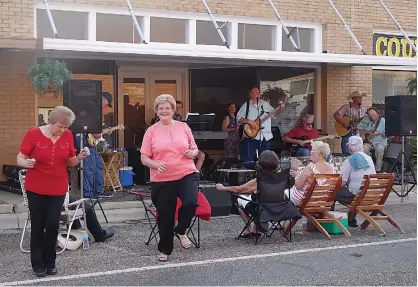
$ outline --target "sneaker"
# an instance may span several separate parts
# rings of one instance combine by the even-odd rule
[[[357,220],[354,218],[348,221],[348,225],[351,227],[358,227]]]
[[[113,197],[114,193],[112,192],[106,191],[102,191],[104,192],[97,192],[99,193],[95,194],[95,197],[104,198],[108,198]]]

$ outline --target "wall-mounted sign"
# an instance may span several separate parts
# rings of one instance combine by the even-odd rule
[[[416,57],[416,53],[409,44],[406,38],[402,36],[398,35],[381,34],[375,33],[373,36],[373,54],[379,56],[405,57]],[[409,36],[409,37],[416,47],[417,44],[417,37],[413,36]]]

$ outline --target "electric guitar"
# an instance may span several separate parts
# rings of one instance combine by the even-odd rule
[[[284,104],[280,104],[275,110],[262,118],[263,119],[257,118],[254,122],[256,123],[256,127],[254,128],[250,126],[252,125],[246,124],[244,126],[244,131],[248,138],[254,139],[257,135],[260,130],[263,123],[267,120],[272,117],[278,112],[284,109],[285,107],[285,105]]]
[[[303,148],[308,143],[310,143],[314,141],[320,141],[326,139],[332,139],[340,137],[336,135],[327,135],[329,136],[324,136],[314,139],[310,139],[308,140],[306,136],[304,136],[298,139],[302,140],[303,144],[304,145],[292,144],[292,147],[289,149],[292,154],[296,152],[299,148]]]
[[[100,135],[100,138],[95,138],[93,134],[89,133],[87,136],[87,140],[89,145],[93,147],[95,147],[99,141],[104,141],[103,134],[108,134],[108,135],[117,130],[121,130],[125,129],[125,126],[123,125],[119,125],[114,127],[109,128],[105,128]]]
[[[342,137],[350,133],[350,132],[354,132],[357,126],[358,122],[358,118],[354,116],[350,117],[346,117],[348,116],[342,118],[343,125],[337,121],[335,123],[335,127],[337,136]],[[348,126],[348,128],[345,127]]]

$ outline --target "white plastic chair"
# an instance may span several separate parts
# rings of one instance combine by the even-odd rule
[[[87,199],[83,198],[78,200],[70,203],[69,200],[69,194],[67,191],[63,206],[64,210],[61,214],[60,226],[65,227],[67,236],[65,242],[64,246],[61,251],[57,252],[57,254],[60,254],[66,250],[68,245],[69,240],[71,233],[72,226],[75,220],[83,219],[83,214],[82,203]],[[28,250],[23,247],[23,243],[26,231],[27,226],[30,221],[30,214],[28,206],[27,194],[24,186],[26,173],[25,169],[19,171],[19,179],[24,200],[23,204],[28,208],[27,215],[23,229],[21,238],[20,243],[20,249],[26,253],[30,253],[30,250]],[[59,233],[58,236],[62,236]],[[74,208],[70,210],[69,208]]]

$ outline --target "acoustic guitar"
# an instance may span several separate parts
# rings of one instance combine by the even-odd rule
[[[345,136],[351,132],[354,132],[357,126],[358,122],[358,118],[354,116],[350,117],[346,117],[348,116],[342,118],[342,120],[343,124],[340,123],[336,121],[335,123],[336,135],[340,137],[341,137]],[[348,128],[345,127],[348,126]]]
[[[303,144],[304,145],[292,144],[292,147],[289,149],[292,154],[296,152],[299,148],[301,148],[305,147],[305,145],[314,141],[320,141],[326,139],[332,139],[340,137],[336,135],[327,135],[329,136],[324,136],[314,139],[309,139],[308,141],[307,137],[304,136],[298,139],[302,140]]]
[[[370,143],[370,140],[374,137],[381,135],[382,136],[385,134],[383,133],[375,133],[374,130],[359,130],[360,136],[365,140],[362,142],[366,143]]]
[[[99,141],[104,141],[103,134],[108,134],[108,135],[117,130],[121,130],[126,128],[125,127],[124,125],[119,125],[114,127],[109,128],[105,128],[100,135],[100,138],[96,138],[92,135],[94,134],[89,133],[87,137],[88,144],[93,147],[95,147]]]
[[[285,108],[284,104],[281,104],[272,112],[262,118],[263,119],[257,118],[254,122],[256,123],[256,127],[254,128],[250,126],[252,125],[246,124],[244,126],[244,131],[248,138],[254,139],[256,137],[260,130],[263,123],[267,120],[272,117],[278,112],[284,109]]]

